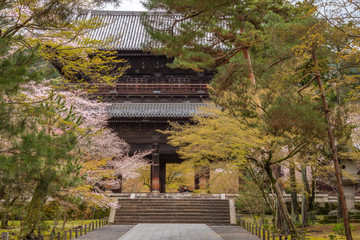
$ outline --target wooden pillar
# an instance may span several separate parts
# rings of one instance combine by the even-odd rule
[[[166,162],[164,161],[160,161],[160,191],[161,193],[165,193],[166,191]]]
[[[158,143],[154,143],[153,146],[154,147],[154,151],[152,154],[151,174],[151,192],[160,192],[160,164],[159,151],[159,147]]]
[[[194,189],[196,190],[203,189],[207,189],[210,177],[210,170],[208,165],[206,166],[195,166],[194,183]]]

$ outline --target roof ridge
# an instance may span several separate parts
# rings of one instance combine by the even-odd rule
[[[128,11],[112,10],[90,10],[92,15],[140,15],[144,13],[146,13],[146,11]]]
[[[99,9],[95,10],[87,9],[82,9],[80,12],[80,14],[86,14],[90,12],[91,12],[91,15],[119,15],[123,16],[127,15],[138,16],[143,14],[146,13],[150,15],[165,14],[167,14],[167,12],[163,11],[132,11],[114,10],[103,10]]]

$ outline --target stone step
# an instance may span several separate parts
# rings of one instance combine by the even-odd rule
[[[194,217],[213,216],[211,217],[225,216],[229,217],[231,215],[225,212],[219,213],[215,213],[207,214],[199,212],[199,213],[185,213],[163,212],[156,213],[152,212],[140,212],[136,213],[124,212],[126,213],[121,212],[120,213],[116,213],[115,216],[120,216],[118,217],[125,216],[150,216],[148,217],[155,216],[169,216],[174,217],[181,216]]]
[[[202,221],[206,222],[211,221],[216,221],[229,222],[229,217],[225,217],[209,218],[198,218],[178,217],[161,217],[157,216],[159,217],[126,217],[122,218],[118,217],[115,218],[115,222],[120,221],[127,221],[132,222],[139,221],[137,222],[146,221],[190,221]]]
[[[129,212],[130,213],[141,213],[149,212],[160,213],[189,213],[187,214],[195,213],[203,213],[201,214],[209,213],[213,214],[226,212],[226,213],[230,210],[228,209],[183,209],[173,209],[163,208],[159,208],[153,209],[155,208],[149,209],[144,208],[140,209],[136,209],[136,212],[134,209],[124,208],[125,209],[119,208],[121,209],[117,209],[117,212],[125,213]]]
[[[176,202],[200,202],[204,201],[209,202],[225,202],[228,200],[222,199],[163,199],[159,198],[159,199],[154,198],[150,198],[148,199],[117,199],[120,201],[124,201],[141,202],[160,201],[167,202],[171,201]]]
[[[119,201],[118,204],[123,205],[165,205],[188,206],[227,206],[228,204],[228,202],[218,203],[211,203],[201,202],[196,203],[182,202],[172,202],[174,203],[168,202],[123,202]]]
[[[186,209],[176,209],[162,208],[152,209],[154,208],[148,209],[144,208],[135,210],[134,212],[134,209],[125,208],[123,209],[119,208],[121,209],[117,209],[117,212],[122,213],[150,213],[154,212],[163,213],[190,213],[188,214],[195,213],[203,213],[201,214],[207,213],[211,214],[222,213],[228,213],[230,209],[190,209],[192,210]]]
[[[113,224],[120,225],[135,225],[141,223],[187,223],[200,224],[219,225],[230,225],[230,222],[228,221],[204,221],[188,220],[184,221],[172,220],[168,220],[162,221],[164,220],[152,221],[143,220],[141,221],[118,221],[115,223]]]
[[[216,210],[227,209],[230,207],[226,205],[217,206],[211,205],[206,206],[206,205],[199,206],[185,205],[150,205],[152,206],[146,205],[121,205],[117,207],[119,208],[117,209],[136,209],[140,206],[144,209],[176,209],[180,210],[193,209],[209,209]]]
[[[127,224],[150,223],[192,223],[219,224],[230,225],[229,200],[213,199],[143,199],[119,199],[119,206],[116,211],[115,215],[114,224]]]
[[[126,202],[120,202],[117,204],[122,205],[130,206],[133,205],[143,205],[150,206],[159,205],[176,206],[226,206],[229,204],[227,203],[188,203],[184,202],[174,203],[167,202],[165,203],[161,202],[155,203],[157,202],[146,202],[142,203]]]
[[[148,223],[191,223],[210,224],[218,224],[225,225],[225,224],[229,225],[231,221],[227,220],[223,220],[205,219],[158,219],[126,219],[124,220],[118,220],[113,224],[116,225],[120,225],[125,224],[125,225],[129,224]]]
[[[193,203],[200,202],[204,202],[221,203],[226,202],[229,200],[212,199],[206,200],[208,199],[202,199],[198,200],[192,199],[118,199],[119,201],[126,202],[189,202]]]
[[[225,203],[219,204],[204,203],[200,204],[200,203],[195,204],[187,203],[125,203],[119,202],[118,204],[122,206],[137,206],[141,205],[146,206],[194,206],[199,207],[204,206],[208,207],[209,206],[219,207],[224,206],[228,206],[228,203],[224,204]]]
[[[115,216],[115,219],[192,219],[196,220],[201,219],[210,219],[214,220],[221,219],[227,219],[230,217],[225,215],[221,216],[200,216],[192,217],[192,218],[186,215],[179,215],[175,216],[167,215],[135,215],[133,216]]]

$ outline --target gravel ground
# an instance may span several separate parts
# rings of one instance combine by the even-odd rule
[[[77,239],[82,240],[117,240],[136,225],[108,225],[97,229],[87,234],[77,238]],[[237,226],[210,226],[210,228],[214,230],[217,234],[225,240],[261,240],[258,237]]]
[[[94,230],[87,234],[77,238],[75,239],[84,240],[117,240],[123,235],[135,226],[136,225],[108,225]]]
[[[225,240],[261,240],[258,237],[248,232],[244,229],[240,227],[236,226],[211,226],[209,227],[213,230],[221,237]]]

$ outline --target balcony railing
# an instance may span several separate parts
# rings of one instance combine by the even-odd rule
[[[97,95],[145,95],[154,94],[159,95],[157,94],[164,95],[170,94],[193,95],[201,95],[208,94],[208,90],[207,88],[208,84],[174,84],[154,83],[150,84],[142,83],[119,83],[114,86],[104,85],[98,85],[94,94]]]

